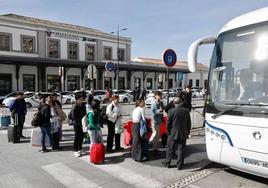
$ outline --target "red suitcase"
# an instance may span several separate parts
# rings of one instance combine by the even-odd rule
[[[93,144],[90,151],[90,161],[95,164],[100,164],[104,162],[105,154],[105,146],[101,143],[93,143]]]

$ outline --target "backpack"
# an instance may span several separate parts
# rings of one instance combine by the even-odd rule
[[[40,124],[42,120],[42,115],[41,110],[38,110],[33,116],[33,118],[31,122],[31,124],[33,127],[37,127],[41,125]]]
[[[82,129],[84,133],[87,133],[88,128],[89,124],[88,114],[90,113],[86,114],[82,119]]]
[[[106,113],[107,106],[105,106],[101,108],[100,111],[100,120],[101,124],[107,124],[108,122],[108,115]],[[111,110],[115,109],[114,108],[114,105],[112,105],[112,109]]]
[[[142,119],[140,121],[140,137],[144,138],[148,131],[147,129],[147,125],[145,121]]]
[[[69,126],[73,126],[74,125],[73,116],[73,108],[72,108],[68,115],[68,122]]]

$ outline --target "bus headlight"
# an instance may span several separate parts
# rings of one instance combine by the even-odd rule
[[[213,137],[217,138],[219,140],[223,141],[227,143],[231,146],[233,146],[233,145],[232,141],[230,137],[226,131],[217,127],[213,126],[206,122],[206,130],[207,134],[209,134]]]

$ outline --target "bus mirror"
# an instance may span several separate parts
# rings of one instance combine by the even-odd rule
[[[224,66],[220,67],[213,69],[213,73],[217,75],[217,77],[215,77],[219,80],[217,81],[222,81],[224,70],[225,72],[226,68],[227,67]]]
[[[215,43],[216,37],[212,36],[208,36],[210,37],[206,37],[199,39],[192,43],[188,51],[188,65],[189,69],[191,72],[195,72],[196,70],[197,65],[197,61],[198,49],[200,45],[207,44],[211,44]]]

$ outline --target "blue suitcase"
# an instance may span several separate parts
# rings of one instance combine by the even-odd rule
[[[10,115],[1,115],[0,118],[0,125],[6,127],[8,127],[9,126],[11,122],[11,118]]]
[[[6,108],[4,107],[0,110],[2,111],[0,117],[0,125],[6,127],[8,127],[11,123],[11,119],[10,115],[7,115],[6,110]]]

